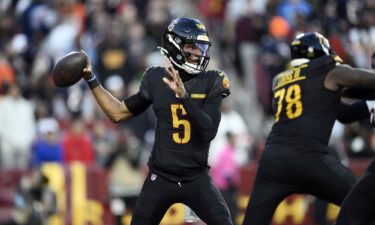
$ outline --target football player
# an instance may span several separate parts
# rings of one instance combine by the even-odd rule
[[[375,89],[375,74],[372,70],[359,69],[346,65],[342,61],[332,50],[327,39],[322,34],[309,32],[297,35],[290,46],[291,52],[291,68],[277,75],[273,82],[273,88],[274,124],[266,142],[265,148],[260,159],[255,180],[243,224],[248,225],[267,225],[271,223],[274,212],[279,203],[288,196],[295,193],[311,194],[321,199],[340,205],[356,181],[356,177],[333,156],[328,153],[327,146],[334,122],[338,116],[338,110],[342,105],[340,100],[343,87],[362,89]],[[357,109],[368,108],[363,101]],[[369,112],[365,111],[364,118],[369,116]]]
[[[116,99],[100,85],[92,71],[89,59],[84,72],[84,76],[97,102],[108,117],[114,122],[125,121],[140,114],[152,105],[157,119],[154,147],[148,162],[149,173],[145,181],[133,212],[132,225],[154,225],[159,224],[168,208],[175,203],[182,203],[188,206],[207,224],[232,225],[231,218],[226,204],[218,190],[213,184],[208,174],[209,167],[207,163],[210,142],[216,135],[221,116],[220,107],[222,100],[230,94],[228,78],[223,71],[213,70],[206,70],[210,57],[209,52],[211,41],[205,26],[198,20],[190,18],[179,18],[173,20],[163,32],[160,50],[170,61],[172,66],[166,68],[158,66],[148,68],[144,73],[139,92],[121,101]]]

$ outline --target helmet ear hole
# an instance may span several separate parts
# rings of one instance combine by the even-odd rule
[[[180,40],[177,36],[175,39],[176,43],[180,45],[182,43],[181,38]]]

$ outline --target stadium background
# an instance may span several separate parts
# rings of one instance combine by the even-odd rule
[[[272,77],[287,66],[289,54],[287,45],[297,32],[316,31],[325,35],[330,41],[333,49],[351,66],[370,68],[370,56],[375,50],[375,0],[329,0],[175,0],[1,0],[0,5],[0,143],[0,223],[12,216],[15,208],[14,197],[22,179],[27,177],[32,169],[41,167],[57,197],[57,212],[46,223],[79,225],[88,223],[95,224],[129,224],[129,215],[120,219],[112,214],[121,208],[114,199],[126,199],[128,213],[146,170],[146,163],[153,141],[153,128],[154,118],[151,109],[132,121],[114,125],[98,109],[85,83],[80,82],[70,88],[62,89],[54,87],[51,78],[51,71],[55,61],[70,51],[84,49],[93,60],[94,70],[104,86],[116,96],[121,99],[137,91],[143,71],[149,66],[158,64],[167,65],[166,59],[160,55],[156,48],[159,44],[162,31],[171,18],[185,16],[199,18],[207,27],[213,43],[209,68],[220,68],[230,76],[232,95],[224,102],[222,122],[217,136],[211,147],[210,163],[213,167],[218,161],[221,149],[227,143],[226,132],[234,134],[236,161],[238,168],[238,213],[236,218],[240,221],[251,187],[257,160],[272,122],[270,103],[270,84]],[[369,121],[361,121],[347,126],[337,124],[334,129],[331,144],[343,161],[360,176],[375,151],[375,137]],[[285,201],[275,216],[273,224],[314,224],[311,217],[314,198],[296,195]],[[182,205],[173,208],[166,216],[163,224],[181,224],[183,220]],[[9,88],[14,84],[20,87],[22,98],[12,104],[4,104]],[[54,163],[43,161],[43,149],[48,149],[45,144],[47,138],[53,143]],[[15,162],[4,160],[12,149],[20,154]],[[330,222],[334,219],[337,208],[329,207],[327,217]]]

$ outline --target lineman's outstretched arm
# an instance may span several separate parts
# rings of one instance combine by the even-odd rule
[[[334,91],[339,90],[343,87],[347,87],[365,89],[370,89],[375,90],[375,72],[371,70],[366,69],[354,68],[348,65],[338,65],[328,73],[325,79],[324,83],[325,87],[329,89]]]

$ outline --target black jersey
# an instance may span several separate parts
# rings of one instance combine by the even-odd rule
[[[141,96],[151,102],[152,102],[157,120],[156,124],[155,139],[154,147],[149,160],[148,165],[151,171],[161,175],[170,180],[175,181],[181,181],[194,179],[208,169],[207,159],[210,140],[204,140],[199,134],[199,128],[193,124],[181,101],[176,95],[162,80],[163,76],[168,76],[165,67],[150,67],[144,74],[140,89]],[[218,114],[218,120],[214,121],[215,135],[220,121],[220,109],[221,99],[229,94],[229,82],[227,77],[222,71],[205,71],[184,82],[185,88],[190,97],[193,104],[199,108],[204,108],[207,103],[217,100],[218,104],[209,104],[214,107]]]
[[[336,60],[331,56],[323,56],[292,68],[277,75],[273,82],[273,105],[275,121],[266,144],[285,144],[308,149],[316,149],[316,145],[327,144],[329,139],[334,122],[336,118],[336,109],[340,102],[340,91],[331,91],[325,88],[324,83],[325,78],[328,72],[336,66]]]

